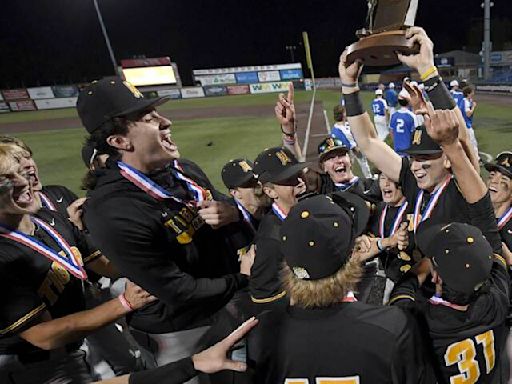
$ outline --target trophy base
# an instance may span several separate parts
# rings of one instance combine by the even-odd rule
[[[389,66],[399,64],[400,62],[395,52],[407,54],[414,54],[419,52],[419,46],[412,47],[408,46],[404,30],[394,30],[370,35],[362,38],[348,47],[347,62],[352,63],[359,59],[367,66]]]

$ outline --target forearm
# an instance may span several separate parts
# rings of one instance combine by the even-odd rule
[[[120,273],[114,266],[105,256],[102,256],[87,264],[87,268],[102,276],[114,279],[121,277]]]
[[[487,192],[487,189],[483,181],[478,173],[473,166],[465,151],[460,141],[456,140],[453,144],[443,146],[442,149],[450,161],[452,170],[454,174],[462,194],[468,203],[475,203],[484,197]]]
[[[47,350],[55,349],[82,338],[89,333],[110,323],[127,314],[129,310],[125,309],[117,297],[92,309],[79,312],[59,318],[48,320],[38,324],[21,333],[21,337],[32,344],[40,348]]]

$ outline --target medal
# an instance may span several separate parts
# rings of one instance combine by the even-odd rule
[[[181,180],[185,182],[187,188],[193,195],[196,203],[200,203],[203,201],[209,201],[213,200],[213,198],[210,191],[200,186],[194,181],[185,175],[182,168],[179,164],[177,160],[174,160],[173,165],[174,168],[173,171],[174,176]]]
[[[19,231],[9,229],[0,225],[1,236],[23,245],[35,251],[61,266],[76,277],[82,280],[87,279],[87,275],[81,264],[80,260],[76,257],[67,241],[54,229],[42,220],[33,217],[30,219],[49,235],[59,246],[66,256],[63,256],[33,236],[27,235]]]

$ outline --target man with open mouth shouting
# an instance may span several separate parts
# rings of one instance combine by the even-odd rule
[[[150,350],[158,344],[155,360],[158,365],[177,360],[192,354],[199,339],[206,332],[214,314],[228,302],[235,291],[247,285],[252,261],[250,253],[243,257],[239,267],[236,249],[229,247],[225,239],[239,225],[243,225],[243,219],[229,199],[216,191],[200,168],[192,162],[181,159],[178,147],[171,137],[171,122],[156,111],[155,107],[165,102],[165,98],[147,99],[131,84],[117,77],[108,77],[92,83],[80,93],[77,104],[78,113],[87,131],[91,134],[89,141],[102,153],[110,155],[84,208],[84,221],[95,242],[123,274],[157,297],[159,301],[130,317],[130,323],[139,341]]]

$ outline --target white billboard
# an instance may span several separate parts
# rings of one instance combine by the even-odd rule
[[[65,108],[76,107],[77,97],[72,97],[70,98],[62,98],[46,99],[42,99],[34,100],[38,110],[57,109],[61,108]]]
[[[271,83],[266,83],[250,84],[250,90],[251,94],[269,93],[276,92],[287,92],[290,82],[269,82]]]
[[[27,90],[31,99],[50,99],[55,97],[55,96],[51,87],[47,86],[45,87],[38,87],[28,88]]]
[[[188,87],[186,88],[182,88],[181,92],[182,94],[182,98],[186,99],[187,98],[194,98],[205,97],[204,91],[202,87]]]
[[[280,76],[279,71],[275,70],[277,71],[262,71],[258,72],[258,78],[260,82],[264,82],[279,81],[281,80]]]

